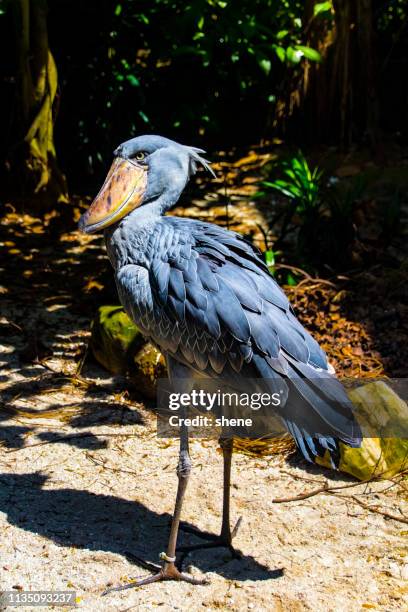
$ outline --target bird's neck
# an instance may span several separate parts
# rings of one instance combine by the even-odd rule
[[[113,267],[117,270],[125,265],[132,264],[147,266],[149,265],[149,247],[150,239],[155,229],[156,225],[161,222],[163,212],[161,204],[158,200],[144,205],[136,209],[115,225],[108,227],[105,231],[105,238],[108,255]]]
[[[151,249],[152,242],[151,238],[155,231],[156,226],[161,223],[164,213],[172,208],[178,200],[185,186],[187,178],[182,180],[174,180],[171,186],[159,196],[147,194],[148,201],[134,210],[116,224],[105,229],[105,238],[109,258],[116,271],[124,265],[135,264],[149,266],[152,254]]]

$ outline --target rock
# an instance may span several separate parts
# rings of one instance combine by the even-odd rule
[[[131,320],[120,305],[107,305],[99,308],[92,325],[91,349],[95,358],[105,369],[114,374],[128,375],[138,390],[144,395],[152,399],[156,397],[156,384],[157,378],[166,376],[166,368],[164,359],[159,351],[146,341],[138,328]]]
[[[91,347],[93,355],[98,362],[110,372],[114,374],[125,374],[132,362],[132,358],[143,345],[145,341],[138,328],[130,319],[124,311],[122,307],[117,305],[106,305],[99,308],[93,322],[92,327]]]
[[[349,392],[349,396],[356,409],[357,418],[363,430],[364,437],[360,448],[352,448],[340,443],[340,460],[339,469],[354,476],[360,480],[364,480],[376,475],[381,475],[388,478],[398,473],[405,468],[408,455],[408,442],[406,428],[408,420],[408,406],[388,385],[381,381],[376,381],[357,388]],[[315,461],[324,466],[330,467],[330,462],[327,456]]]
[[[157,379],[167,377],[167,372],[165,360],[162,354],[150,343],[146,343],[133,357],[133,362],[129,370],[129,376],[136,387],[142,394],[151,399],[156,399]]]

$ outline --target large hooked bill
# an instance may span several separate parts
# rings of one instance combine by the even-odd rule
[[[101,189],[89,208],[81,217],[79,223],[79,229],[88,234],[101,230],[120,220],[142,203],[146,191],[147,181],[147,167],[138,164],[131,160],[117,157],[113,162],[103,185]]]

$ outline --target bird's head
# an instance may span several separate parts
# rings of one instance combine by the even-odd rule
[[[161,136],[146,135],[131,139],[121,144],[114,152],[114,160],[102,187],[89,209],[82,216],[79,223],[80,229],[86,233],[93,233],[114,224],[137,208],[145,205],[152,204],[163,213],[175,204],[191,176],[196,172],[198,165],[201,165],[215,176],[207,160],[202,157],[203,150],[177,143]]]

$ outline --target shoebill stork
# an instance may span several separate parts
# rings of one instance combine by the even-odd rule
[[[214,174],[200,149],[180,144],[161,136],[147,135],[127,140],[114,151],[114,161],[99,194],[80,220],[80,229],[88,234],[104,230],[108,255],[113,267],[119,298],[126,311],[142,332],[166,357],[170,379],[192,379],[205,376],[223,383],[237,375],[242,378],[279,382],[286,390],[285,401],[279,408],[279,417],[295,440],[300,452],[309,461],[328,452],[335,465],[339,460],[339,442],[355,447],[361,444],[361,432],[353,416],[353,409],[341,385],[336,379],[323,351],[296,318],[284,293],[269,272],[258,250],[238,234],[213,224],[191,219],[165,215],[177,202],[189,179],[200,165]],[[167,550],[160,555],[163,562],[155,574],[128,586],[137,586],[163,579],[174,579],[199,584],[206,581],[181,572],[176,565],[176,545],[183,500],[191,468],[187,428],[180,427],[180,447],[178,467],[178,488]],[[232,533],[229,522],[229,500],[232,445],[227,439],[222,445],[224,458],[224,491],[221,536],[212,544],[231,546]]]

